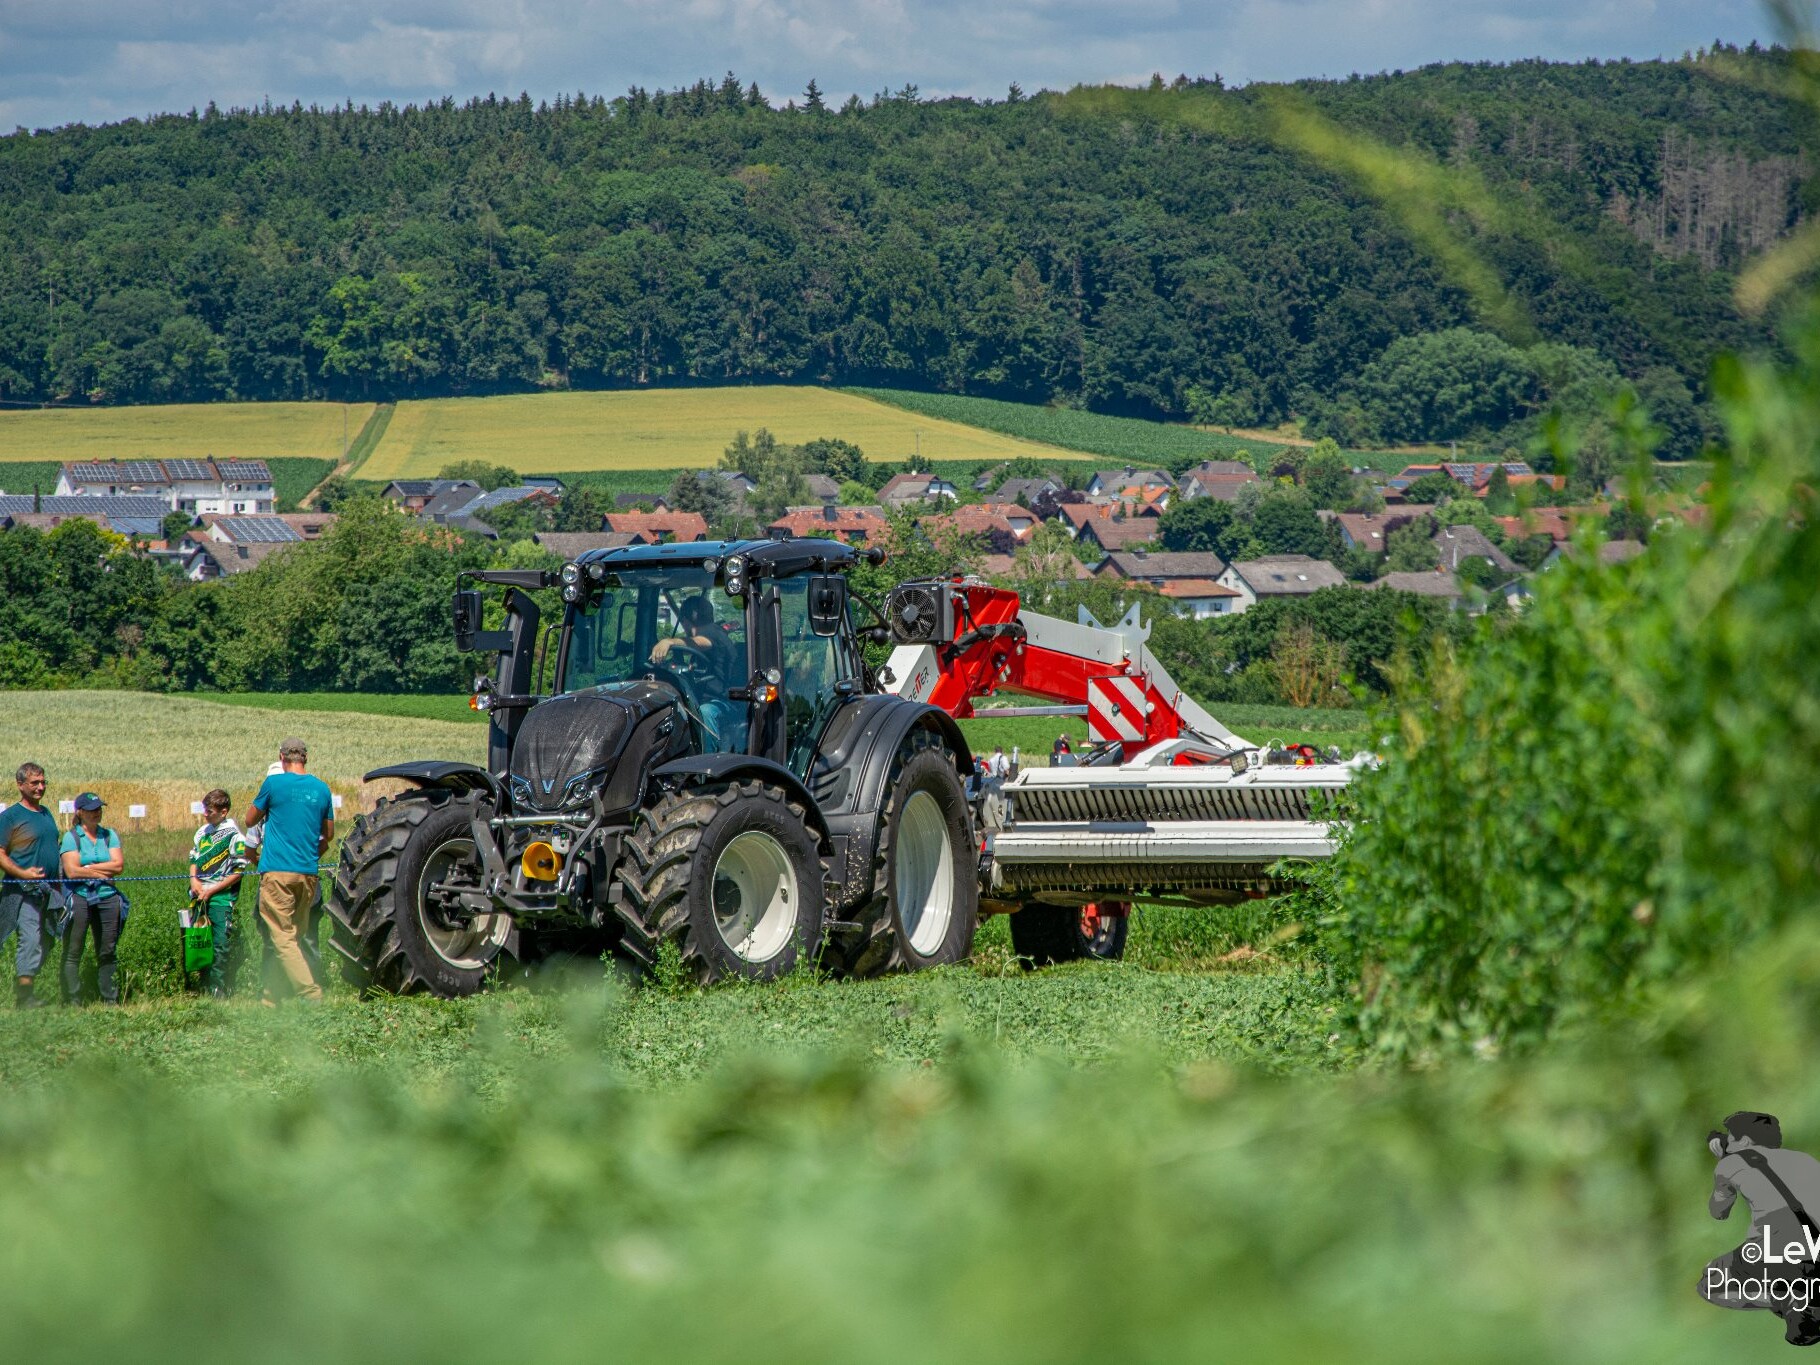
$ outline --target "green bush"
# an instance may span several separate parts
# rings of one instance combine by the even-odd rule
[[[1713,467],[1710,534],[1683,528],[1657,534],[1646,557],[1607,569],[1585,543],[1539,580],[1534,604],[1514,622],[1488,621],[1457,651],[1437,648],[1421,678],[1404,672],[1393,761],[1352,791],[1356,822],[1326,877],[1336,933],[1360,974],[1364,1024],[1380,1045],[1403,1054],[1461,1041],[1532,1044],[1571,1019],[1639,1007],[1659,984],[1700,976],[1770,930],[1820,910],[1820,708],[1814,704],[1814,660],[1820,657],[1820,524],[1811,490],[1820,483],[1820,318],[1812,314],[1790,335],[1791,365],[1728,364],[1716,382],[1732,452]]]

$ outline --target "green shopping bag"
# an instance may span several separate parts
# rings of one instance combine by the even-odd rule
[[[200,972],[212,966],[215,960],[213,930],[206,913],[198,907],[192,906],[190,911],[182,917],[183,959],[185,972]]]

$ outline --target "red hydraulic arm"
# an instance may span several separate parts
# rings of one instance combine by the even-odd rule
[[[1129,750],[1185,736],[1215,741],[1234,739],[1178,689],[1141,643],[1132,644],[1122,632],[1069,623],[1022,610],[1017,593],[968,578],[942,584],[953,603],[953,638],[932,642],[934,668],[917,665],[914,676],[900,680],[900,691],[937,706],[959,719],[975,715],[973,701],[1004,691],[1085,707],[1090,737],[1097,741],[1123,740]]]

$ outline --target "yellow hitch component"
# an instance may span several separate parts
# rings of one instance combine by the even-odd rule
[[[561,865],[561,858],[549,843],[535,840],[526,847],[522,860],[522,868],[527,880],[555,881]]]

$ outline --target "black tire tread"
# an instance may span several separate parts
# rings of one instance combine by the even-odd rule
[[[411,994],[429,990],[429,983],[413,969],[398,936],[395,894],[399,858],[417,827],[446,801],[470,799],[436,789],[419,789],[379,800],[372,812],[360,815],[342,844],[339,861],[323,903],[331,919],[331,945],[340,957],[343,979],[363,993]]]
[[[705,983],[715,978],[714,965],[704,952],[705,944],[692,930],[687,898],[690,870],[708,825],[726,808],[743,801],[768,801],[783,806],[792,821],[809,829],[806,809],[778,788],[755,780],[689,787],[662,795],[654,804],[637,812],[632,832],[625,838],[615,878],[624,895],[622,914],[627,926],[624,947],[647,964],[654,962],[661,943],[675,943],[685,968],[696,980]],[[823,896],[827,885],[827,859],[817,854],[823,873]],[[817,945],[806,945],[803,960],[812,962]]]
[[[848,913],[859,927],[831,934],[822,959],[824,968],[852,978],[872,978],[912,967],[897,940],[891,915],[888,883],[893,854],[887,808],[880,813],[881,828],[875,848],[871,871],[872,883],[868,897]],[[921,728],[910,731],[894,756],[883,790],[895,794],[906,766],[918,755],[938,751],[952,764],[953,756],[944,740],[932,730]],[[973,877],[972,867],[961,868],[962,876]]]

